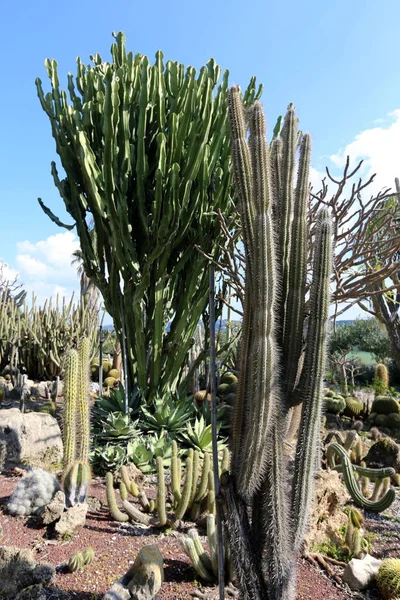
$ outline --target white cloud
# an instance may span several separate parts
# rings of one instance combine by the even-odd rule
[[[397,109],[388,115],[389,119],[384,121],[387,125],[376,126],[361,132],[342,149],[335,154],[331,155],[330,159],[335,166],[340,169],[344,166],[347,156],[350,157],[351,165],[355,166],[360,160],[364,161],[360,174],[364,180],[376,173],[375,179],[365,192],[368,196],[372,193],[376,193],[384,188],[394,188],[394,178],[400,176],[400,166],[399,162],[400,150],[400,109]]]
[[[18,279],[28,293],[28,299],[34,293],[37,298],[37,305],[42,305],[47,298],[54,298],[58,295],[60,299],[64,296],[69,299],[74,291],[77,299],[79,292],[79,280],[76,265],[71,265],[73,258],[72,254],[79,248],[79,243],[75,235],[70,231],[50,236],[46,239],[33,243],[28,240],[17,242],[17,252],[15,260],[15,268],[9,271],[14,274],[18,274]]]

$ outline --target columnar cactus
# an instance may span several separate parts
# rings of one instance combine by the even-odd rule
[[[82,339],[77,350],[73,349],[69,350],[66,360],[63,423],[64,463],[63,484],[66,495],[67,506],[85,501],[91,476],[89,462],[90,425],[89,408],[89,380],[90,346],[89,340]]]
[[[264,111],[257,101],[245,114],[239,88],[231,88],[229,99],[234,179],[238,196],[246,259],[245,303],[242,330],[240,374],[234,409],[231,443],[232,457],[229,475],[221,475],[222,491],[226,505],[226,525],[239,586],[244,600],[265,598],[291,600],[295,595],[295,557],[301,547],[309,516],[314,476],[319,458],[319,443],[326,347],[328,328],[329,290],[332,256],[331,221],[327,210],[321,210],[314,226],[310,248],[307,221],[307,205],[309,194],[310,136],[299,133],[294,106],[289,106],[281,133],[267,148]],[[289,498],[284,482],[289,479],[282,460],[289,409],[302,404],[302,409],[291,494]],[[311,288],[307,283],[307,262],[309,254],[313,256]],[[249,505],[253,508],[251,523],[248,511]],[[299,148],[298,169],[296,157]]]

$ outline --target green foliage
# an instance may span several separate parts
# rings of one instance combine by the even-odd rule
[[[333,541],[327,539],[327,540],[314,545],[312,551],[328,556],[336,560],[344,562],[348,562],[349,558],[348,552],[344,546]]]
[[[371,353],[374,357],[375,361],[382,361],[390,357],[392,353],[389,339],[386,331],[382,329],[377,319],[371,318],[369,319],[355,319],[352,323],[338,324],[334,332],[331,336],[329,344],[329,351],[331,354],[339,351],[348,350],[346,351],[358,350]]]
[[[114,388],[110,391],[109,395],[96,398],[93,410],[93,416],[95,422],[100,419],[106,417],[109,412],[125,412],[125,393],[124,388],[121,382],[119,382],[118,387]],[[128,410],[132,419],[138,415],[140,407],[144,403],[144,399],[139,389],[135,387],[128,396]]]
[[[77,229],[85,272],[102,293],[107,310],[113,317],[117,333],[121,337],[123,316],[125,320],[129,383],[136,381],[148,399],[176,389],[185,364],[192,337],[208,299],[208,259],[194,248],[199,245],[217,260],[225,243],[225,236],[214,213],[219,209],[228,217],[234,211],[229,137],[226,106],[228,91],[228,71],[220,81],[221,70],[211,58],[199,71],[170,60],[164,64],[162,51],[157,52],[154,65],[143,54],[126,53],[124,33],[119,32],[111,49],[111,59],[104,63],[98,53],[92,57],[93,65],[84,65],[78,57],[76,78],[69,74],[67,91],[60,90],[56,60],[46,60],[45,64],[51,87],[51,92],[45,95],[40,78],[36,80],[38,94],[43,109],[49,117],[56,146],[66,177],[60,181],[54,162],[51,169],[54,181]],[[261,94],[252,78],[246,94],[246,103],[250,103]],[[41,203],[49,217],[59,226],[65,225]],[[91,236],[91,219],[96,235]]]
[[[195,409],[191,398],[183,397],[179,398],[169,392],[160,397],[156,397],[153,406],[148,408],[142,407],[141,411],[142,415],[140,425],[143,430],[149,432],[159,432],[166,431],[175,434],[182,431],[193,416]]]
[[[192,448],[199,451],[202,456],[204,452],[212,452],[212,429],[211,424],[207,425],[203,415],[199,418],[196,418],[193,427],[190,421],[187,425],[186,431],[179,434],[179,439],[187,445]],[[222,449],[224,446],[223,441],[218,441],[218,449]],[[217,426],[217,434],[218,434],[220,427],[219,423]]]
[[[100,420],[97,424],[97,426],[100,430],[95,437],[95,443],[100,444],[109,442],[120,443],[126,440],[129,440],[138,435],[139,431],[136,426],[138,422],[132,422],[130,415],[126,415],[120,412],[110,412],[105,419]]]

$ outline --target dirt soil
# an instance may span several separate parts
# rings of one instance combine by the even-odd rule
[[[86,526],[71,540],[55,541],[46,527],[39,527],[34,518],[12,517],[2,510],[19,477],[14,472],[0,473],[0,524],[3,528],[4,536],[0,543],[33,549],[37,561],[48,561],[58,568],[53,585],[46,590],[47,600],[99,600],[115,580],[122,576],[132,563],[143,544],[158,544],[164,559],[165,581],[158,596],[158,600],[191,600],[193,592],[201,590],[210,598],[215,597],[213,588],[203,588],[179,542],[180,533],[174,532],[163,534],[156,530],[137,525],[117,523],[110,518],[106,505],[104,479],[96,478],[91,486],[90,495],[101,501],[101,507],[89,511]],[[374,589],[366,595],[352,593],[329,579],[324,573],[303,559],[298,562],[298,591],[297,600],[343,600],[349,598],[366,598],[372,600],[380,597]],[[400,502],[398,498],[391,510],[390,518],[379,515],[366,515],[367,530],[377,534],[374,542],[375,556],[398,556],[400,544]],[[92,545],[96,553],[95,561],[82,572],[70,574],[64,565],[71,554]]]

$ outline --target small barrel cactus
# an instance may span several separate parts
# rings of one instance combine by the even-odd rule
[[[380,566],[376,579],[379,590],[384,600],[397,600],[400,596],[400,559],[391,558],[383,560]]]
[[[335,394],[331,391],[324,395],[324,407],[327,413],[333,414],[335,415],[339,414],[345,410],[346,406],[346,402],[344,398],[340,395]]]
[[[351,417],[359,417],[363,411],[364,407],[363,403],[352,397],[348,397],[345,399],[346,407],[344,413],[346,416]]]
[[[399,402],[395,399],[390,397],[381,396],[377,396],[373,402],[371,410],[372,413],[376,413],[380,415],[388,415],[392,413],[400,414],[400,406]]]
[[[117,380],[113,377],[110,376],[105,379],[103,385],[108,388],[110,387],[114,387],[114,386],[117,382]]]

